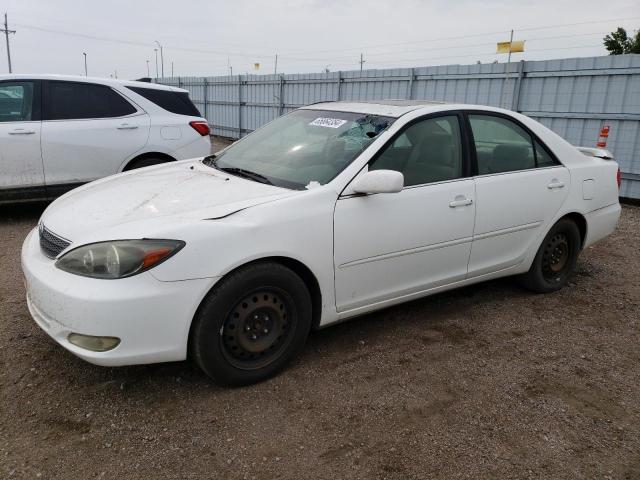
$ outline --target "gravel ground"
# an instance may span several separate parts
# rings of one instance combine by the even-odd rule
[[[640,479],[640,361],[638,321],[640,314],[640,207],[625,206],[617,233],[583,253],[569,288],[550,295],[532,295],[505,279],[450,292],[389,309],[313,333],[301,358],[277,378],[251,387],[232,389],[218,388],[187,362],[122,368],[98,368],[73,357],[39,330],[27,312],[19,262],[21,241],[38,220],[42,204],[0,208],[0,478],[177,478],[280,479],[559,478]]]

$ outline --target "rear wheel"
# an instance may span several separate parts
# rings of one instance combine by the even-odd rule
[[[521,281],[526,288],[538,293],[545,293],[555,291],[565,286],[575,267],[581,244],[580,232],[576,224],[571,219],[562,219],[553,226],[541,244],[529,272],[521,277]]]
[[[274,375],[302,350],[311,326],[311,297],[302,279],[294,272],[279,264],[270,262],[251,265],[238,270],[222,281],[204,300],[195,316],[191,334],[191,354],[200,368],[216,382],[233,385],[243,385],[258,382]]]
[[[168,162],[170,160],[160,158],[152,157],[147,157],[149,158],[144,158],[132,161],[131,163],[127,165],[124,171],[127,171],[140,168],[156,165]]]

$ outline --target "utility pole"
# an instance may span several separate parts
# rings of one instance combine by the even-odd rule
[[[155,42],[158,46],[160,50],[161,62],[161,74],[163,78],[164,76],[164,71],[163,52],[163,46],[156,40]]]
[[[514,30],[512,29],[510,33],[509,54],[508,52],[508,64],[510,63],[512,47]]]
[[[363,69],[363,64],[366,62],[363,57],[363,56],[362,52],[360,56],[360,62],[359,60],[360,66],[360,71],[364,70]]]
[[[275,56],[274,73],[275,74],[277,74],[278,55],[277,53]]]
[[[9,30],[8,27],[7,13],[5,11],[4,18],[4,29],[0,29],[0,32],[4,32],[6,39],[7,57],[8,63],[8,67],[9,73],[12,73],[12,67],[10,53],[9,34],[14,34],[17,32],[14,30]]]
[[[146,62],[147,74],[147,78],[151,77],[150,76],[149,64],[149,60],[147,58]]]
[[[174,76],[174,63],[175,62],[171,61],[171,78],[175,77]]]
[[[159,76],[158,71],[158,49],[154,49],[155,55],[155,62],[156,78],[160,77]]]
[[[87,53],[85,52],[83,52],[84,60],[84,64],[85,76],[88,76],[87,61]]]

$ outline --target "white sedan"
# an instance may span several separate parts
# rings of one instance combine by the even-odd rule
[[[517,275],[534,292],[552,292],[566,285],[581,250],[612,233],[619,219],[618,168],[614,161],[585,154],[537,122],[514,112],[490,107],[422,102],[383,101],[372,103],[322,103],[299,109],[270,123],[215,156],[150,167],[109,177],[73,190],[50,205],[24,243],[22,254],[29,310],[39,326],[65,348],[93,364],[112,366],[182,360],[190,356],[212,379],[225,384],[245,384],[263,380],[279,371],[302,349],[310,330],[434,293],[503,276]]]

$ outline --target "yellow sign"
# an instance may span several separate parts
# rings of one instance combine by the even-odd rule
[[[497,42],[497,54],[506,54],[511,53],[524,52],[524,45],[525,41],[514,41],[510,42]]]

